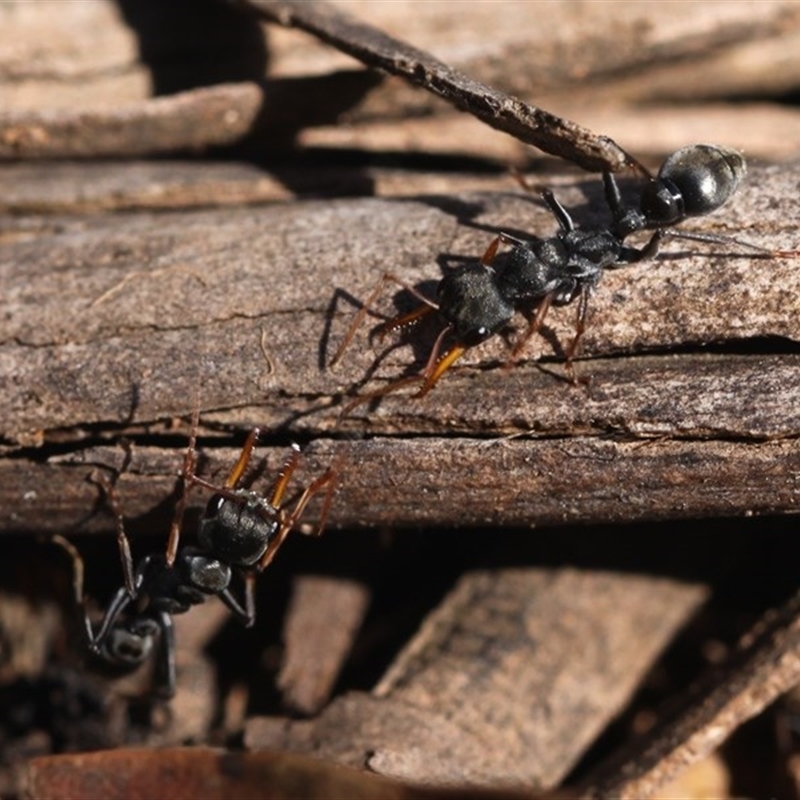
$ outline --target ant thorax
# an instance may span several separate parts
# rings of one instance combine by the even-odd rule
[[[218,494],[211,498],[200,521],[198,532],[198,542],[203,551],[226,563],[238,566],[252,566],[262,557],[279,527],[279,512],[267,499],[251,491],[237,488],[229,498]]]
[[[169,567],[163,554],[153,554],[142,559],[137,574],[135,604],[136,614],[144,620],[148,614],[163,612],[170,614],[186,613],[192,606],[204,603],[210,595],[218,594],[229,587],[232,573],[228,565],[198,548],[187,547],[180,550],[174,565]]]

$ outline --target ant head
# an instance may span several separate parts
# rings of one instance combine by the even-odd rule
[[[251,491],[241,489],[233,491],[234,497],[229,497],[218,494],[213,495],[207,505],[198,529],[198,544],[208,554],[226,563],[242,566],[252,565],[263,555],[278,527],[278,512],[266,499]]]
[[[510,321],[514,313],[514,309],[502,296],[498,288],[497,275],[492,268],[481,263],[471,263],[458,268],[448,273],[441,281],[437,290],[440,312],[450,323],[456,339],[460,342],[469,347],[479,344],[494,334]]]
[[[746,173],[746,164],[742,155],[735,150],[715,145],[697,144],[682,148],[667,158],[659,170],[658,177],[652,180],[642,192],[641,209],[647,220],[648,227],[676,224],[686,217],[705,215],[722,206],[736,190]]]

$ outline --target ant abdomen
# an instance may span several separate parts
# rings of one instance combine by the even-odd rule
[[[674,224],[687,217],[705,215],[722,206],[736,190],[746,174],[746,164],[744,158],[738,151],[717,145],[697,144],[679,149],[666,159],[659,170],[658,177],[650,182],[643,190],[641,198],[641,210],[647,219],[648,227]]]

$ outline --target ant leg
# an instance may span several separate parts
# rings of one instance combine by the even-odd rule
[[[529,321],[528,327],[513,347],[511,355],[508,361],[508,365],[513,365],[519,358],[522,352],[533,335],[540,329],[549,310],[552,304],[553,294],[551,293],[545,296],[536,308],[535,314]]]
[[[493,239],[480,259],[481,264],[488,267],[491,266],[501,243],[510,244],[516,246],[523,246],[527,243],[523,240],[502,232]]]
[[[431,306],[423,305],[412,311],[389,320],[378,327],[375,334],[381,341],[385,335],[393,330],[404,327],[438,310],[438,306]]]
[[[603,171],[603,177],[604,191],[607,204],[611,210],[615,220],[620,216],[624,209],[622,203],[621,193],[615,178],[613,174],[608,171]]]
[[[404,288],[432,310],[438,310],[438,305],[392,274],[387,272],[380,279],[366,301],[356,314],[343,339],[329,363],[333,367],[341,358],[357,332],[367,314],[371,312],[374,303],[387,283],[392,282]],[[385,332],[417,318],[413,317],[403,322],[394,325]]]
[[[452,327],[448,324],[437,337],[425,367],[421,373],[405,377],[392,382],[378,390],[358,396],[345,405],[340,412],[338,420],[344,419],[353,409],[370,401],[394,392],[410,384],[422,382],[420,389],[413,396],[417,398],[423,397],[428,393],[446,370],[462,355],[466,348],[460,344],[449,349],[443,358],[439,359],[439,354],[442,342],[447,334],[451,332]]]
[[[548,207],[558,222],[563,232],[567,233],[573,231],[575,227],[574,223],[568,212],[555,196],[553,192],[548,189],[544,189],[541,194]]]
[[[615,269],[626,265],[653,258],[658,252],[662,240],[665,236],[672,235],[668,230],[659,228],[655,231],[646,245],[639,249],[626,246],[621,248],[619,255],[615,263],[606,267],[609,269]]]
[[[747,241],[721,234],[705,233],[676,230],[664,230],[663,236],[712,244],[732,244],[755,252],[766,258],[786,257],[788,258],[800,256],[800,250],[775,250]]]
[[[188,498],[189,488],[194,485],[197,462],[196,440],[199,423],[199,400],[196,396],[192,415],[189,439],[180,476],[180,494],[176,502],[175,509],[169,531],[166,552],[166,563],[168,567],[173,567],[177,554],[183,518]]]
[[[174,623],[169,613],[162,611],[156,615],[156,621],[160,629],[160,642],[161,654],[156,667],[155,681],[157,694],[164,699],[171,699],[175,694],[177,682],[176,675],[176,650]]]
[[[270,542],[268,547],[256,566],[257,571],[262,571],[269,565],[288,534],[296,525],[303,513],[310,499],[325,488],[326,492],[318,526],[315,532],[317,535],[321,534],[331,506],[335,484],[335,471],[329,467],[325,472],[311,483],[302,493],[291,513],[284,516],[276,534]]]
[[[242,624],[246,627],[252,627],[255,621],[255,597],[254,592],[256,575],[252,572],[246,572],[243,577],[244,581],[244,606],[233,595],[231,591],[227,588],[219,594],[224,603],[238,620]]]
[[[440,359],[439,354],[444,337],[450,332],[452,326],[447,326],[440,334],[434,344],[425,368],[421,374],[424,382],[414,397],[420,398],[425,396],[434,386],[440,378],[465,351],[466,347],[460,344],[453,345]]]
[[[242,476],[247,469],[251,460],[253,451],[261,434],[261,429],[256,427],[250,431],[234,466],[222,485],[217,485],[198,476],[194,473],[194,465],[196,461],[196,454],[191,461],[191,466],[184,469],[185,482],[192,486],[199,486],[226,499],[237,500],[240,496],[234,491]],[[190,448],[193,452],[194,438],[190,442]],[[189,463],[188,457],[185,463]]]
[[[665,238],[679,239],[712,244],[734,245],[750,250],[764,258],[791,258],[800,257],[800,250],[775,250],[744,240],[722,234],[706,233],[666,229],[657,229],[647,244],[639,250],[629,247],[624,247],[616,264],[611,268],[651,258],[657,254],[661,241]]]
[[[73,558],[73,592],[76,603],[81,610],[86,645],[93,653],[100,653],[102,646],[110,631],[115,625],[120,615],[133,599],[133,594],[129,592],[126,586],[119,589],[106,610],[100,626],[95,635],[85,602],[83,585],[84,573],[84,563],[79,553],[72,543],[59,535],[54,535],[51,540],[61,547]]]
[[[441,377],[467,349],[464,345],[453,345],[436,364],[435,369],[426,377],[422,386],[413,397],[422,398],[432,389]]]
[[[73,565],[73,596],[75,604],[80,611],[83,620],[84,634],[86,646],[91,647],[94,641],[94,635],[85,602],[84,591],[84,562],[76,547],[65,538],[56,534],[52,536],[51,541],[65,550],[72,559]]]
[[[433,346],[424,370],[419,374],[399,379],[374,392],[359,396],[345,406],[340,414],[339,419],[345,418],[355,407],[371,400],[393,392],[409,384],[422,381],[422,386],[413,396],[417,398],[424,397],[434,386],[440,378],[465,351],[466,347],[462,345],[454,345],[439,359],[442,341],[451,330],[451,326],[447,326],[439,335]]]
[[[576,377],[573,364],[574,359],[578,352],[579,344],[581,339],[585,333],[589,299],[591,293],[589,288],[583,287],[579,295],[576,325],[576,333],[566,352],[566,361],[565,368],[572,383],[576,385],[579,381]]]
[[[73,598],[75,603],[82,606],[84,602],[83,586],[85,569],[83,560],[78,550],[69,540],[58,534],[54,534],[51,538],[52,542],[62,548],[71,557],[73,564]]]
[[[496,256],[500,244],[502,240],[502,233],[493,239],[480,259],[481,264],[485,266],[491,266]]]
[[[135,592],[135,581],[133,561],[129,541],[124,528],[124,520],[121,508],[121,504],[114,484],[108,481],[96,472],[91,475],[89,479],[102,489],[115,517],[117,533],[117,541],[123,573],[125,589],[131,597]],[[128,452],[128,460],[131,453]]]
[[[405,377],[392,382],[381,389],[361,395],[357,396],[343,407],[338,416],[337,423],[347,417],[353,410],[359,406],[394,392],[410,384],[419,383],[420,379],[420,375],[417,374]]]
[[[121,587],[117,592],[106,610],[99,628],[95,635],[87,615],[86,625],[89,636],[89,647],[94,653],[99,654],[106,639],[124,610],[134,600],[134,595],[130,594],[125,587]]]
[[[273,487],[269,501],[274,508],[279,508],[289,482],[298,465],[300,458],[300,447],[296,444],[292,444],[292,454],[283,467]]]
[[[256,427],[250,432],[237,461],[223,484],[224,488],[234,489],[237,485],[248,466],[250,462],[254,448],[261,433],[260,429]]]

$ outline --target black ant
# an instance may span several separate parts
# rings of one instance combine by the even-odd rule
[[[699,144],[685,147],[668,157],[642,191],[638,208],[624,207],[615,177],[609,171],[603,174],[605,197],[614,218],[608,227],[576,227],[570,215],[550,190],[543,190],[542,197],[561,227],[556,236],[523,240],[502,233],[493,240],[479,261],[460,266],[447,273],[437,286],[435,302],[386,272],[354,319],[330,364],[337,364],[383,287],[391,281],[411,291],[423,304],[416,309],[382,323],[373,332],[379,337],[438,311],[446,324],[432,348],[426,367],[418,374],[397,380],[377,391],[357,397],[344,407],[340,416],[345,416],[356,406],[394,391],[409,383],[422,382],[414,397],[423,397],[468,348],[481,343],[505,328],[519,310],[529,323],[512,350],[511,361],[518,357],[528,340],[539,330],[550,307],[566,305],[578,299],[575,335],[566,351],[566,368],[574,384],[573,362],[586,327],[589,300],[605,269],[614,269],[656,256],[661,240],[668,236],[710,243],[731,243],[750,249],[766,257],[798,255],[798,251],[775,251],[723,235],[668,230],[688,217],[705,215],[721,207],[734,193],[746,173],[745,159],[736,151],[719,146]],[[639,249],[623,244],[631,233],[649,229],[655,231],[646,245]],[[510,244],[512,248],[494,263],[500,243]],[[443,342],[449,335],[454,342],[442,353]]]
[[[82,613],[86,644],[91,654],[106,666],[130,672],[146,661],[158,645],[159,649],[153,692],[168,699],[174,695],[176,683],[175,644],[172,615],[184,613],[214,595],[220,598],[242,624],[250,628],[255,622],[255,579],[271,562],[288,534],[297,524],[310,498],[324,489],[326,493],[317,532],[321,533],[332,499],[335,475],[331,467],[304,489],[290,511],[283,503],[285,492],[301,456],[296,447],[267,497],[237,486],[247,468],[260,433],[257,427],[250,432],[238,459],[224,483],[218,487],[195,474],[197,420],[195,416],[180,478],[180,489],[165,554],[147,555],[134,565],[115,484],[95,477],[91,478],[103,488],[116,519],[118,544],[125,583],[111,600],[98,627],[93,626],[85,605],[83,587],[83,561],[74,546],[60,535],[53,540],[69,552],[74,562],[73,589],[76,602]],[[213,492],[198,525],[197,546],[178,547],[189,488],[196,485]],[[243,599],[237,599],[230,590],[234,569],[241,574],[244,584]]]

